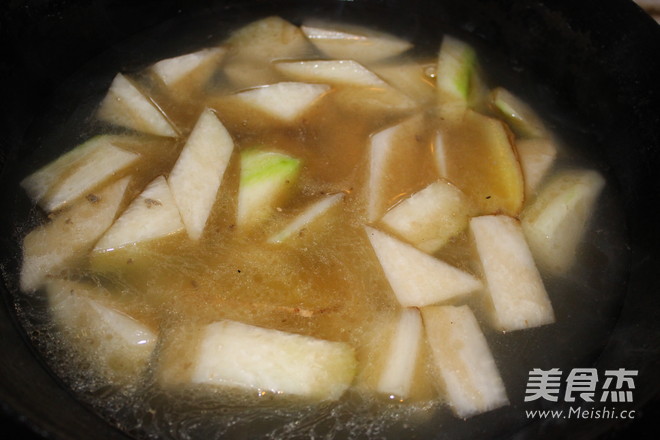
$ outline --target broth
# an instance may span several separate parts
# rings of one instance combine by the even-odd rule
[[[239,84],[222,69],[251,62],[261,70],[261,61],[241,59],[241,44],[230,43],[216,73],[201,91],[198,77],[178,85],[185,95],[174,95],[146,69],[133,75],[131,80],[160,107],[181,134],[175,138],[139,135],[93,121],[87,131],[127,134],[115,145],[141,155],[140,161],[115,174],[112,180],[132,175],[120,212],[157,176],[168,176],[204,108],[211,108],[233,139],[234,149],[200,241],[194,241],[181,231],[167,237],[111,251],[86,253],[49,276],[103,287],[120,310],[157,331],[159,340],[145,372],[127,382],[110,383],[93,359],[71,346],[86,336],[62,333],[53,320],[43,290],[22,294],[23,322],[53,369],[77,394],[128,434],[146,438],[220,438],[233,435],[290,438],[321,436],[347,438],[438,434],[436,426],[443,425],[443,436],[472,436],[475,426],[450,414],[443,392],[435,383],[429,347],[423,342],[411,394],[401,401],[373,390],[400,307],[364,230],[365,224],[378,224],[367,219],[369,161],[368,146],[375,133],[418,117],[413,146],[394,159],[397,165],[379,189],[388,210],[438,180],[437,147],[438,110],[432,99],[393,111],[392,96],[337,83],[294,124],[282,123],[235,98],[248,87],[292,79],[269,68],[269,76],[258,75],[260,84]],[[511,403],[521,402],[528,371],[540,365],[550,368],[583,364],[606,335],[618,301],[615,287],[622,277],[619,253],[624,246],[616,195],[607,187],[571,271],[557,277],[541,271],[558,322],[522,331],[500,332],[492,329],[480,294],[452,298],[447,304],[467,304],[475,311],[504,381]],[[192,365],[181,365],[180,359],[193,359],[196,349],[191,343],[204,325],[224,319],[353,346],[359,367],[353,383],[340,400],[317,402],[262,390],[237,390],[191,383],[186,379]],[[256,146],[295,157],[303,164],[293,194],[256,228],[245,228],[235,223],[241,179],[240,153]],[[314,201],[329,194],[344,194],[340,207],[311,224],[284,243],[275,246],[267,241]],[[466,227],[431,255],[477,277],[483,277]],[[397,55],[392,60],[416,64],[425,76],[420,80],[434,95],[433,58]],[[552,175],[582,163],[571,149],[560,145]],[[523,416],[506,407],[479,415],[480,421],[502,416],[519,425]],[[309,43],[294,58],[317,58],[322,55]],[[472,133],[453,132],[445,142],[456,145],[472,137]],[[492,117],[493,109],[480,109]]]

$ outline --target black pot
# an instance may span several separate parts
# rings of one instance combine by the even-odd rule
[[[93,0],[23,1],[10,2],[0,7],[0,39],[8,50],[0,61],[0,102],[3,106],[0,133],[3,214],[2,223],[2,304],[0,308],[0,403],[7,426],[22,429],[20,439],[27,436],[69,439],[123,439],[129,437],[100,418],[90,407],[77,401],[66,387],[51,374],[18,321],[16,278],[20,257],[20,240],[31,205],[17,185],[20,178],[58,153],[40,147],[49,130],[64,138],[72,134],[56,129],[93,106],[116,71],[136,70],[181,49],[200,47],[209,36],[218,41],[232,29],[259,17],[275,14],[296,22],[308,16],[348,21],[377,27],[411,39],[424,48],[436,48],[445,31],[475,44],[496,81],[539,104],[543,115],[565,140],[600,165],[621,205],[620,221],[626,236],[619,279],[598,272],[594,285],[617,294],[610,297],[606,331],[599,331],[596,345],[574,367],[592,367],[600,371],[622,368],[638,370],[634,402],[625,407],[636,412],[635,420],[571,419],[522,420],[525,409],[532,408],[517,395],[508,409],[483,418],[463,433],[470,437],[540,438],[558,436],[592,438],[606,433],[611,439],[617,434],[659,434],[654,415],[660,415],[660,295],[659,260],[660,184],[655,172],[660,169],[660,26],[629,0],[546,1],[322,0],[238,0],[186,2],[173,0],[132,2]],[[442,439],[448,434],[439,426],[423,432]],[[556,341],[565,345],[571,338]]]

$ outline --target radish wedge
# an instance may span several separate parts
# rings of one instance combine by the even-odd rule
[[[236,97],[243,102],[266,113],[275,118],[285,122],[291,122],[298,118],[312,107],[316,101],[330,89],[329,86],[321,84],[311,84],[296,82],[281,82],[278,83],[255,88],[238,93]]]
[[[467,227],[470,213],[470,207],[461,191],[446,181],[440,180],[429,185],[420,191],[413,194],[388,211],[380,220],[384,225],[398,235],[425,252],[432,253],[441,248],[447,241]]]
[[[146,96],[129,80],[121,73],[116,75],[109,89],[98,110],[97,117],[101,120],[116,125],[142,132],[167,137],[177,137],[177,131],[157,106]]]
[[[276,207],[290,192],[299,173],[301,164],[300,160],[280,153],[256,149],[249,149],[241,152],[240,187],[239,185],[237,222],[238,226],[253,226],[270,216]]]
[[[370,139],[369,148],[368,180],[365,189],[366,209],[367,221],[372,223],[378,220],[390,206],[401,194],[416,190],[419,178],[423,170],[423,164],[433,161],[429,153],[427,157],[428,150],[423,142],[426,126],[423,118],[419,115],[408,118],[404,121],[373,134]]]
[[[313,47],[298,27],[279,17],[272,16],[251,23],[233,32],[227,42],[230,56],[238,55],[243,58],[250,58],[262,60],[267,63],[276,59],[300,59],[312,53]]]
[[[218,65],[226,51],[224,48],[209,48],[159,61],[152,66],[152,70],[161,81],[168,87],[176,87],[183,80],[194,76],[197,84],[204,84],[212,74],[215,66]]]
[[[352,60],[311,60],[309,61],[285,61],[276,63],[276,68],[281,72],[297,80],[304,81],[367,87],[385,87],[389,85],[372,72],[357,62]]]
[[[108,178],[132,165],[140,156],[113,145],[114,136],[103,135],[94,137],[58,158],[24,179],[21,184],[31,198],[37,202],[43,209],[49,212],[56,210],[77,199],[87,192],[92,190]]]
[[[524,102],[507,90],[500,87],[493,90],[490,97],[492,105],[505,119],[519,136],[528,138],[545,137],[547,133],[541,121],[532,109]]]
[[[168,178],[170,189],[190,238],[196,240],[200,238],[204,229],[234,147],[233,140],[223,125],[212,111],[207,109],[200,116]]]
[[[470,226],[484,274],[489,307],[494,327],[505,332],[539,326],[554,322],[554,312],[543,283],[525,239],[523,231],[518,221],[506,216],[484,216],[471,219]]]
[[[327,56],[336,59],[350,59],[362,63],[370,63],[398,55],[412,47],[410,42],[395,37],[391,35],[364,32],[354,33],[349,29],[345,30],[326,26],[314,26],[304,25],[300,28],[314,46]]]
[[[557,153],[557,149],[554,143],[550,139],[537,138],[532,139],[524,139],[516,142],[516,148],[519,158],[525,181],[525,195],[527,199],[531,199],[535,195],[537,188],[553,165],[555,161]]]
[[[393,87],[412,99],[419,104],[424,104],[435,98],[435,91],[433,81],[427,74],[428,65],[411,62],[407,62],[402,64],[390,64],[374,66],[371,67],[372,71]]]
[[[432,306],[421,309],[427,340],[431,350],[439,386],[444,389],[452,411],[462,419],[509,404],[505,387],[485,338],[474,315],[468,306]]]
[[[531,249],[541,268],[553,274],[558,275],[565,273],[575,262],[577,248],[583,238],[588,223],[593,214],[595,204],[605,185],[605,180],[598,172],[587,170],[573,170],[558,174],[543,187],[537,198],[522,214],[522,225]]]
[[[420,312],[416,309],[411,308],[402,310],[400,315],[395,333],[390,341],[384,369],[380,375],[377,387],[377,391],[399,398],[407,398],[410,394],[422,341],[423,330]]]
[[[191,360],[193,364],[191,378],[192,382],[297,395],[322,400],[337,400],[351,384],[356,371],[356,361],[353,349],[347,343],[327,341],[306,336],[253,326],[233,321],[220,321],[207,325],[202,332],[196,356]]]
[[[483,284],[469,273],[460,270],[380,231],[370,227],[365,227],[366,232],[386,277],[392,288],[400,304],[405,307],[420,307],[438,303],[468,294],[481,288]]]
[[[176,233],[184,229],[180,214],[164,176],[159,176],[150,183],[136,199],[132,201],[130,205],[101,238],[94,248],[95,253],[115,250],[126,246],[160,238]]]
[[[88,357],[93,365],[112,382],[125,382],[135,379],[145,371],[157,341],[157,335],[151,328],[123,312],[118,306],[108,302],[109,292],[101,288],[77,282],[61,280],[48,281],[46,287],[51,312],[56,324],[66,337],[70,338],[82,355]]]
[[[280,243],[303,230],[317,219],[325,214],[344,199],[344,194],[342,193],[326,196],[310,205],[290,223],[283,229],[269,238],[268,243]]]
[[[471,91],[471,80],[476,69],[477,59],[474,49],[469,45],[451,36],[444,36],[438,56],[436,70],[436,88],[440,113],[444,118],[453,119],[459,118],[468,107]]]
[[[504,123],[496,119],[488,117],[468,109],[460,120],[452,121],[441,125],[435,148],[437,164],[442,176],[462,190],[475,207],[480,215],[500,213],[516,217],[521,211],[524,200],[524,179],[511,137]]]
[[[88,251],[99,238],[112,224],[116,216],[130,179],[128,177],[119,181],[112,183],[80,200],[65,211],[59,213],[48,223],[38,227],[30,232],[23,240],[23,261],[21,269],[20,280],[21,289],[26,292],[38,289],[47,277],[64,267],[69,260],[81,255]]]

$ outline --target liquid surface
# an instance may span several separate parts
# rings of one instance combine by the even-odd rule
[[[398,178],[386,181],[381,189],[388,208],[439,178],[433,157],[437,114],[430,101],[402,111],[394,111],[376,94],[338,85],[295,124],[283,124],[236,101],[234,93],[244,89],[221,73],[201,89],[196,81],[179,87],[192,91],[185,99],[171,94],[145,70],[130,77],[158,104],[183,135],[177,139],[142,137],[138,145],[129,140],[118,145],[142,155],[140,162],[122,173],[133,176],[128,192],[134,197],[155,177],[169,173],[201,111],[212,108],[234,140],[235,149],[201,240],[193,243],[183,232],[160,240],[102,254],[86,254],[56,276],[104,287],[125,313],[157,330],[163,338],[146,373],[127,385],[111,386],[58,330],[51,319],[42,290],[21,299],[24,324],[56,373],[85,401],[126,432],[143,438],[223,438],[234,435],[274,438],[307,438],[314,435],[341,438],[373,438],[437,434],[440,425],[445,436],[474,436],[478,423],[501,418],[516,426],[524,422],[522,412],[505,408],[466,422],[452,417],[433,381],[430,362],[421,362],[411,397],[402,404],[368,390],[375,378],[367,367],[357,375],[353,386],[339,402],[311,403],[302,399],[252,392],[236,392],[202,386],[162,387],[158,377],[158,354],[165,344],[173,357],[190,354],[188,333],[178,331],[225,319],[350,344],[356,348],[359,365],[379,366],[399,306],[364,233],[369,139],[373,134],[415,115],[422,120],[410,153],[402,156],[393,172]],[[562,277],[543,276],[558,322],[545,327],[504,334],[489,329],[479,299],[472,296],[453,302],[469,304],[477,314],[513,403],[522,401],[528,371],[539,365],[559,368],[585,365],[605,339],[616,313],[622,265],[617,255],[623,246],[615,196],[606,190],[572,271]],[[303,166],[295,191],[261,227],[244,231],[235,222],[240,169],[237,152],[260,146],[299,158]],[[286,243],[274,246],[266,241],[318,197],[335,193],[346,194],[339,210],[332,211]],[[469,236],[465,230],[433,255],[467,272],[479,274]],[[569,146],[562,148],[553,172],[582,163]],[[433,66],[433,56],[419,59],[401,58],[401,62]],[[280,74],[259,78],[265,84],[283,80]],[[239,56],[230,47],[224,67]],[[432,74],[421,79],[433,85]],[[117,132],[115,126],[101,129]]]

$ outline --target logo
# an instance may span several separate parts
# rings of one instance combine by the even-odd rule
[[[557,368],[546,370],[535,368],[529,372],[524,401],[529,402],[540,400],[545,400],[550,402],[587,403],[601,404],[618,403],[633,403],[634,378],[638,375],[638,370],[629,370],[621,368],[616,370],[607,370],[600,376],[595,368],[574,368],[564,376],[563,372]],[[576,407],[572,406],[566,414],[563,410],[527,410],[527,418],[634,418],[635,410],[622,410],[617,412],[616,408],[589,408],[584,410],[582,406]]]

